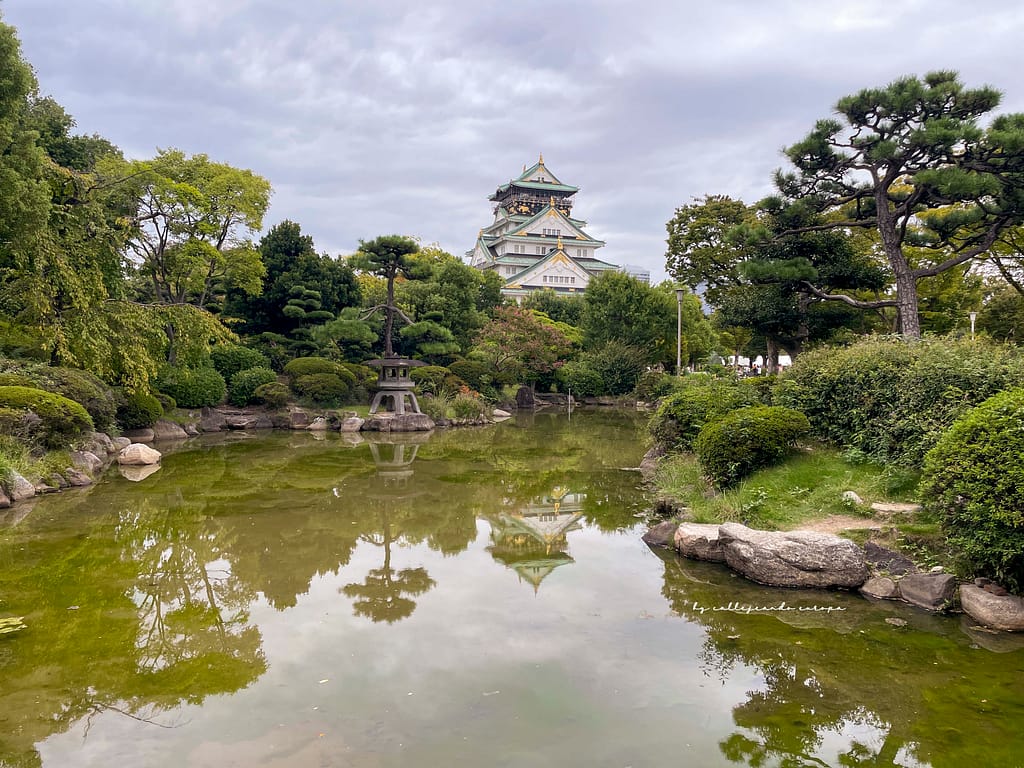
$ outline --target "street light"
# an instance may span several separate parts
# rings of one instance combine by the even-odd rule
[[[677,301],[677,370],[676,368],[677,377],[681,375],[682,371],[681,364],[681,328],[682,306],[683,297],[685,290],[680,287],[675,290]]]
[[[975,339],[975,324],[978,312],[974,311],[969,312],[971,340]]]

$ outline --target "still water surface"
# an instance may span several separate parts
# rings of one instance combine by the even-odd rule
[[[640,541],[647,501],[634,468],[643,453],[641,421],[626,413],[523,417],[494,427],[406,437],[399,444],[309,433],[206,437],[168,450],[159,472],[138,481],[112,471],[94,488],[44,498],[0,517],[0,616],[23,615],[29,629],[0,641],[0,766],[265,766],[386,768],[392,766],[1000,766],[1024,765],[1024,653],[1019,639],[981,632],[962,619],[937,617],[840,593],[765,590],[719,568],[650,552]],[[717,609],[733,604],[780,608],[750,615]]]

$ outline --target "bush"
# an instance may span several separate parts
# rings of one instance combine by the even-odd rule
[[[177,403],[174,398],[165,393],[157,392],[152,394],[159,402],[165,413],[174,409],[177,408]]]
[[[117,409],[117,421],[121,428],[127,430],[149,428],[164,415],[164,407],[158,398],[148,393],[142,392],[124,393]]]
[[[590,397],[605,393],[605,384],[603,378],[589,363],[582,361],[569,361],[559,370],[559,377],[567,389],[569,389],[574,397]]]
[[[159,375],[156,383],[159,390],[173,398],[181,408],[198,408],[218,405],[223,401],[226,393],[226,385],[223,377],[213,367],[207,367],[191,369],[166,367]]]
[[[657,371],[645,371],[639,378],[635,392],[638,400],[649,402],[657,401],[667,396],[676,389],[681,381],[680,377]]]
[[[217,370],[226,381],[231,381],[235,374],[241,371],[257,368],[270,369],[270,361],[267,356],[256,350],[238,344],[224,344],[215,346],[211,349],[210,356],[213,367]]]
[[[429,365],[411,369],[410,376],[412,380],[422,392],[437,393],[444,387],[446,377],[450,376],[450,371],[447,367],[439,366]]]
[[[738,409],[703,427],[695,442],[695,450],[705,474],[718,486],[724,488],[732,485],[758,469],[776,464],[789,454],[795,442],[810,432],[810,425],[805,415],[795,410],[774,406],[755,406]]]
[[[487,413],[487,407],[480,399],[469,394],[464,393],[460,393],[453,398],[450,407],[455,418],[462,419],[477,419],[483,416]]]
[[[39,389],[58,394],[75,401],[84,407],[92,419],[96,429],[106,431],[113,426],[117,405],[117,401],[114,391],[101,380],[89,372],[78,369],[40,365],[36,363],[5,361],[6,370],[0,374],[0,386],[19,386]]]
[[[957,549],[963,566],[973,572],[992,577],[1016,593],[1024,590],[1024,434],[1024,388],[1017,388],[992,397],[957,420],[926,456],[920,494],[926,509],[939,515],[950,544]]]
[[[269,408],[282,408],[287,404],[291,396],[291,392],[288,386],[277,381],[263,384],[255,388],[254,397],[257,402],[261,402]]]
[[[55,448],[69,443],[94,427],[91,417],[82,405],[61,395],[33,388],[16,386],[0,387],[0,408],[34,413],[41,421],[38,433],[38,438],[43,447]]]
[[[228,391],[228,402],[237,406],[244,406],[256,401],[255,391],[258,387],[277,381],[277,375],[267,367],[256,367],[238,371],[231,379]]]
[[[896,338],[870,338],[846,348],[829,348],[803,353],[781,378],[773,393],[774,403],[804,411],[816,435],[842,447],[859,449],[878,462],[919,467],[926,453],[953,422],[973,406],[1024,379],[1024,356],[1017,350],[977,340],[927,339],[911,343]]]
[[[648,355],[646,351],[614,341],[610,341],[596,351],[582,355],[581,361],[599,375],[604,384],[604,390],[599,394],[623,395],[634,391],[638,380],[646,368]]]
[[[339,404],[349,396],[350,390],[350,385],[339,376],[333,373],[315,373],[297,377],[292,384],[292,389],[299,395],[319,404]]]
[[[449,371],[463,380],[472,388],[478,391],[483,391],[493,385],[493,375],[489,365],[481,361],[464,359],[452,362],[447,366]]]
[[[696,439],[703,427],[736,409],[760,404],[755,390],[736,380],[720,379],[698,374],[683,377],[678,386],[679,390],[664,399],[651,419],[650,430],[655,439],[673,450],[692,450]]]
[[[292,382],[303,376],[319,374],[330,374],[335,375],[351,384],[355,381],[355,376],[342,364],[321,357],[300,357],[289,362],[284,368],[284,372]]]

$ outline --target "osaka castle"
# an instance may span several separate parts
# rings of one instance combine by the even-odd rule
[[[538,161],[519,176],[500,186],[488,199],[493,202],[494,221],[480,230],[475,247],[467,252],[471,265],[479,269],[495,271],[504,282],[501,294],[521,300],[523,296],[538,290],[551,289],[560,294],[570,294],[584,291],[591,277],[608,270],[617,270],[618,266],[598,259],[595,254],[605,243],[590,236],[584,229],[586,222],[571,216],[573,198],[578,188],[561,182],[545,165],[542,154]]]

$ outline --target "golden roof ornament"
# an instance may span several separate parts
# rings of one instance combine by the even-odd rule
[[[539,152],[539,159],[538,164],[541,166],[545,165],[544,164],[543,154]]]
[[[563,251],[563,244],[562,237],[559,233],[557,240],[557,250],[561,251],[562,249]]]

